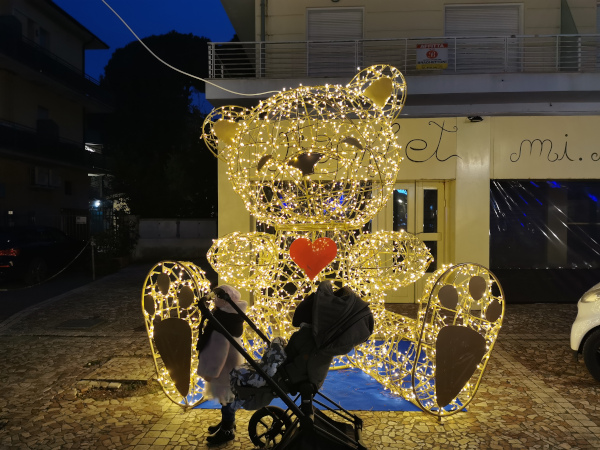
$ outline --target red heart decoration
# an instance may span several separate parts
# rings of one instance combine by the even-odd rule
[[[290,245],[290,255],[293,261],[305,272],[308,277],[312,280],[331,262],[333,261],[337,254],[337,245],[331,238],[321,238],[317,239],[313,242],[306,238],[298,238]]]

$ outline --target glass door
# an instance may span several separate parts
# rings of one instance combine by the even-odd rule
[[[399,183],[395,185],[394,192],[387,204],[373,221],[373,230],[390,230],[397,231],[404,230],[417,236],[427,245],[434,259],[428,269],[428,273],[435,271],[438,266],[445,261],[444,248],[445,208],[445,191],[443,182],[434,182],[421,181]],[[427,278],[427,274],[416,283],[410,286],[386,293],[386,303],[415,303],[423,291],[424,284]]]

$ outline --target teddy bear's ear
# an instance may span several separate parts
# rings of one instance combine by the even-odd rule
[[[245,108],[237,106],[223,106],[212,110],[205,120],[203,126],[203,133],[202,137],[210,150],[218,159],[226,160],[227,148],[233,144],[239,132],[245,125],[244,119],[248,116],[249,111]]]
[[[349,84],[348,88],[354,90],[368,99],[375,109],[379,110],[385,114],[391,119],[395,119],[399,114],[404,104],[406,93],[406,84],[403,76],[401,72],[393,66],[385,65],[375,65],[367,68],[358,73]]]
[[[226,146],[232,144],[237,131],[241,125],[239,122],[234,122],[227,120],[221,119],[213,123],[213,132],[216,136],[219,141],[224,143]]]
[[[391,96],[393,89],[393,85],[392,80],[388,77],[384,77],[378,79],[374,81],[364,90],[363,94],[371,100],[374,104],[380,108],[383,108]]]

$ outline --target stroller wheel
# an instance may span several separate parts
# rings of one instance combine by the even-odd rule
[[[292,423],[291,419],[282,408],[274,406],[266,406],[256,411],[251,417],[249,421],[248,428],[250,438],[253,444],[261,448],[271,448],[280,442],[285,432],[291,427]]]

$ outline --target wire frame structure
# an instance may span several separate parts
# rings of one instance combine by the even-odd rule
[[[203,137],[213,154],[225,163],[229,179],[250,213],[275,232],[235,232],[214,241],[206,257],[223,282],[252,291],[253,303],[247,314],[267,336],[288,338],[294,330],[290,321],[297,303],[316,290],[320,281],[327,280],[339,287],[348,286],[369,303],[376,319],[373,338],[348,355],[334,360],[333,367],[358,366],[388,389],[440,418],[461,411],[475,395],[502,322],[505,301],[498,281],[486,268],[475,264],[446,265],[428,278],[416,320],[385,310],[385,292],[410,285],[424,275],[433,258],[423,241],[405,231],[364,232],[365,225],[386,205],[393,190],[400,161],[394,123],[404,103],[407,89],[402,74],[394,67],[379,64],[360,71],[349,84],[297,88],[278,93],[252,109],[233,106],[218,107],[205,119]],[[201,270],[190,263],[162,262],[152,269],[144,285],[143,310],[161,384],[171,399],[187,407],[200,400],[202,381],[196,374],[197,356],[194,345],[199,333],[198,309],[192,304],[211,289]],[[265,349],[244,334],[244,349],[257,357]],[[172,352],[176,341],[179,354]]]
[[[214,109],[205,120],[203,138],[215,155],[226,163],[228,177],[234,189],[242,198],[248,211],[258,220],[266,224],[294,229],[357,229],[370,220],[387,202],[397,175],[400,149],[395,137],[393,123],[400,112],[405,100],[406,85],[402,73],[390,66],[374,66],[360,72],[347,86],[331,85],[298,88],[281,92],[262,102],[254,109],[227,106]]]
[[[450,415],[462,410],[472,401],[478,388],[502,324],[505,304],[503,291],[497,278],[486,268],[477,264],[464,263],[440,268],[427,280],[424,293],[419,302],[418,316],[416,320],[394,330],[392,324],[395,319],[388,313],[386,329],[391,333],[372,340],[358,348],[350,357],[352,362],[392,391],[415,404],[425,411],[441,417]]]
[[[358,230],[302,231],[279,230],[274,235],[263,233],[250,233],[245,235],[235,232],[215,241],[209,250],[207,256],[209,262],[224,282],[251,290],[254,296],[254,303],[248,311],[249,317],[269,335],[288,337],[295,329],[291,323],[291,317],[298,302],[317,289],[319,280],[327,279],[339,286],[349,286],[365,300],[371,302],[376,317],[384,313],[383,291],[404,287],[421,278],[432,260],[431,254],[423,242],[409,233],[403,231],[397,232],[383,231],[372,234],[363,234]],[[321,271],[316,280],[311,280],[293,260],[290,255],[290,245],[298,238],[305,238],[313,242],[322,238],[331,239],[337,245],[337,254]],[[245,343],[247,349],[260,354],[263,349],[260,343],[247,339]],[[348,365],[342,357],[335,362],[336,367]],[[389,331],[378,326],[378,332],[384,334]],[[399,315],[393,326],[403,319]],[[387,323],[378,319],[377,326]]]
[[[206,278],[204,272],[194,264],[190,262],[163,261],[155,265],[147,275],[142,293],[142,309],[159,382],[165,393],[172,401],[186,407],[192,408],[203,400],[202,390],[205,382],[196,374],[198,359],[196,345],[200,329],[200,314],[197,301],[211,291],[210,283]]]

